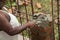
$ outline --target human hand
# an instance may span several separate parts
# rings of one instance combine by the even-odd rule
[[[36,25],[35,21],[32,21],[27,23],[27,28],[31,28],[35,26],[33,25]]]

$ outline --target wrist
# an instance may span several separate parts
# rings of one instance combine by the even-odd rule
[[[30,27],[29,23],[27,23],[26,26],[28,29]]]

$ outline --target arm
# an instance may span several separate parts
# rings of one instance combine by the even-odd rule
[[[29,26],[35,25],[34,24],[34,22],[26,23],[25,25],[18,27],[12,28],[12,27],[9,22],[4,16],[0,16],[0,25],[1,29],[7,33],[7,34],[11,35],[15,35],[23,31]]]

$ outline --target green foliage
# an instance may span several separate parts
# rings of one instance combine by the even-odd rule
[[[52,8],[51,1],[53,0],[33,0],[34,5],[33,3],[34,9],[34,13],[38,12],[49,13],[47,14],[52,14]],[[54,1],[54,9],[53,7],[54,11],[54,15],[55,13],[54,17],[56,17],[57,13],[56,1]],[[56,24],[55,26],[55,34],[56,40],[58,40],[58,30]],[[32,13],[31,10],[31,5],[30,3],[27,7],[27,11],[29,15],[30,14]],[[43,8],[39,9],[35,6],[35,2],[36,4],[37,2],[41,3],[42,7]],[[26,13],[25,10],[25,6],[23,6],[19,9],[22,11],[25,13]],[[10,4],[10,0],[7,0],[6,4],[8,7],[9,8],[11,4]],[[12,4],[14,6],[16,6],[16,3],[14,1]],[[28,35],[26,31],[23,32],[25,32],[25,36]],[[27,16],[25,14],[22,15]],[[25,18],[24,21],[25,22],[26,22]],[[29,18],[30,20],[30,17]]]

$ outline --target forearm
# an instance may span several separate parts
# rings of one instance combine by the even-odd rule
[[[11,35],[12,36],[20,33],[26,29],[28,25],[26,24],[22,26],[16,27],[12,30],[10,30],[9,35]]]

